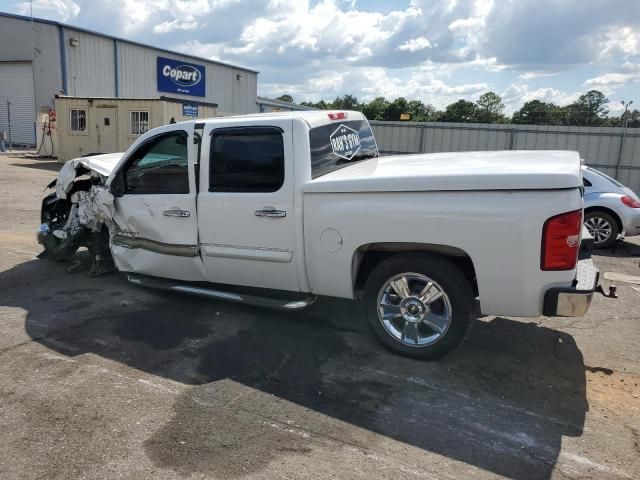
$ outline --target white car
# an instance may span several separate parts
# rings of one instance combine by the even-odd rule
[[[640,235],[640,198],[633,191],[616,180],[593,168],[586,166],[582,166],[582,170],[584,189],[584,221],[585,225],[594,239],[594,248],[606,248],[612,246],[620,235],[629,236]]]
[[[362,300],[367,319],[380,340],[397,352],[413,357],[434,358],[446,354],[466,337],[479,307],[483,314],[513,316],[578,316],[586,313],[597,285],[597,271],[589,258],[580,256],[583,213],[581,164],[577,152],[543,151],[462,152],[381,157],[367,119],[357,111],[307,111],[224,117],[171,124],[146,132],[124,153],[74,159],[61,169],[54,193],[44,198],[39,240],[55,259],[72,255],[81,244],[88,247],[98,272],[109,260],[134,283],[215,298],[290,309],[306,307],[319,295]]]

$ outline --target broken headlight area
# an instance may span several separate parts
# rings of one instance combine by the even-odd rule
[[[57,261],[70,260],[80,247],[87,247],[91,260],[90,274],[95,277],[115,270],[114,264],[109,245],[110,241],[110,232],[115,232],[115,226],[111,219],[113,208],[113,197],[104,186],[104,177],[72,161],[64,165],[56,181],[47,186],[51,188],[56,187],[56,192],[48,195],[42,200],[41,223],[37,233],[37,240],[45,249],[40,258],[50,258]]]

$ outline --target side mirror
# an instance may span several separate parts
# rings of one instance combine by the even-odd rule
[[[122,197],[124,194],[126,189],[124,175],[121,173],[116,176],[111,184],[110,191],[114,197]]]

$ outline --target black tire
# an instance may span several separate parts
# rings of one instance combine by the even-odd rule
[[[63,240],[58,238],[53,235],[53,231],[62,227],[66,224],[71,208],[71,202],[57,199],[56,193],[52,193],[43,199],[41,207],[41,223],[46,223],[49,228],[49,232],[39,237],[42,244],[51,259],[59,261],[71,258],[81,245],[85,236],[84,229],[80,235],[71,239]]]
[[[594,210],[589,212],[585,215],[584,222],[594,239],[593,248],[598,249],[602,249],[611,247],[615,244],[620,233],[620,230],[618,222],[611,214],[601,210]],[[593,225],[593,222],[598,222],[599,219],[610,226],[610,235],[605,240],[597,241],[596,235],[592,230],[589,224]]]
[[[451,261],[438,255],[420,254],[397,254],[383,261],[372,271],[366,282],[363,299],[367,319],[377,337],[391,350],[405,356],[422,359],[436,359],[448,354],[466,338],[473,324],[475,296],[468,280],[459,268]],[[378,312],[379,297],[384,286],[395,276],[409,272],[424,275],[437,284],[448,299],[450,305],[451,319],[449,326],[436,341],[427,345],[413,346],[407,345],[392,335],[383,324]],[[420,328],[424,330],[424,326],[420,322]],[[399,318],[400,323],[405,320]]]

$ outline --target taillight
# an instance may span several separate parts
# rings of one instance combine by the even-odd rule
[[[345,112],[337,112],[335,113],[328,113],[328,115],[329,119],[334,120],[346,119],[347,117],[347,113]]]
[[[631,208],[640,208],[640,202],[639,202],[633,198],[625,195],[621,197],[621,200],[623,204]]]
[[[541,270],[571,270],[575,268],[581,239],[582,219],[582,210],[576,210],[551,217],[544,223],[542,237]]]

